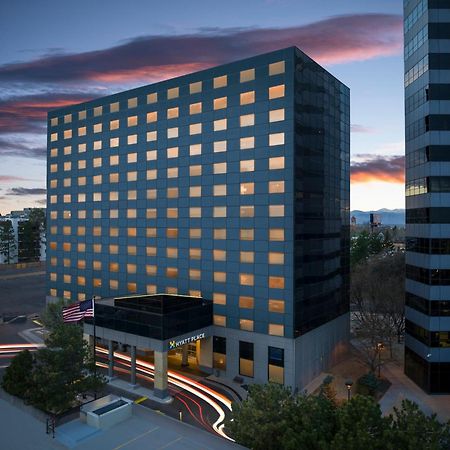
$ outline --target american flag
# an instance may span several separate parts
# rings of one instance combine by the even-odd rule
[[[73,304],[66,307],[62,309],[63,317],[63,322],[77,322],[86,317],[94,317],[94,302],[92,298],[88,300],[84,301]]]

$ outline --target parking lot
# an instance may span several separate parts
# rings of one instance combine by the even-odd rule
[[[6,316],[11,315],[28,315],[34,313],[39,313],[44,309],[46,292],[45,285],[45,266],[43,263],[41,266],[28,268],[2,267],[0,271],[0,315]]]

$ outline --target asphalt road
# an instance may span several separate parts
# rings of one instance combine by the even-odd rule
[[[46,288],[45,287],[45,266],[40,267],[24,269],[9,268],[0,270],[0,315],[28,315],[34,313],[40,313],[45,307]]]

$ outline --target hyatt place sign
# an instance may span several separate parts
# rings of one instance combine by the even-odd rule
[[[183,345],[195,342],[198,340],[206,338],[205,337],[205,333],[201,333],[181,340],[175,341],[177,340],[169,341],[169,350],[172,350]]]

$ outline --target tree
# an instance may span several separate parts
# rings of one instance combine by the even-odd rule
[[[226,427],[236,441],[249,448],[258,449],[277,450],[284,447],[282,445],[283,435],[290,425],[289,415],[286,412],[292,410],[287,405],[293,401],[291,391],[283,386],[273,383],[265,385],[250,385],[247,399],[242,404],[234,403],[232,409],[232,415],[233,419],[227,423]]]
[[[423,413],[416,404],[408,400],[403,400],[400,409],[394,407],[394,414],[390,416],[392,433],[391,438],[395,448],[412,450],[421,449],[438,450],[450,448],[450,423],[443,424],[438,421],[435,414],[428,416]]]
[[[368,450],[384,450],[386,446],[385,433],[389,426],[389,420],[383,417],[379,406],[372,398],[358,395],[353,397],[350,401],[343,404],[337,411],[337,431],[331,443],[332,450],[359,450],[363,449]]]
[[[2,381],[2,386],[5,391],[12,395],[20,397],[25,399],[29,399],[34,388],[32,373],[33,365],[33,357],[30,351],[24,350],[14,357],[10,365],[6,369]]]
[[[0,221],[0,254],[4,255],[6,264],[11,264],[15,251],[17,247],[15,240],[15,235],[12,223],[10,220]]]

